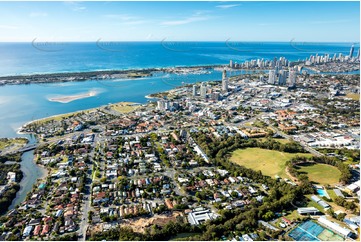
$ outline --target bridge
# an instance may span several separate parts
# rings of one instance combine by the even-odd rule
[[[28,145],[27,145],[20,149],[15,152],[24,152],[36,149],[36,148],[38,144],[30,144]]]

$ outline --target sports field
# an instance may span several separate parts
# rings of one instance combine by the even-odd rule
[[[122,102],[114,104],[113,104],[109,107],[112,107],[110,108],[120,113],[127,113],[131,112],[135,110],[140,107],[138,105],[134,105],[134,103],[126,102]]]
[[[337,168],[330,165],[322,164],[303,163],[305,164],[298,165],[297,167],[299,172],[302,172],[307,173],[307,177],[308,175],[310,181],[323,185],[328,184],[332,185],[338,183],[341,173]]]
[[[277,175],[283,178],[289,178],[286,173],[285,168],[286,161],[287,161],[296,156],[304,156],[311,157],[311,154],[295,153],[289,153],[272,150],[263,149],[259,148],[248,148],[244,149],[239,149],[233,152],[230,160],[235,163],[246,167],[255,170],[261,170],[263,174],[273,177]]]

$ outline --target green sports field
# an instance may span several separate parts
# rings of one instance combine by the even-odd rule
[[[332,185],[338,182],[340,177],[341,173],[337,168],[330,165],[322,164],[304,163],[306,164],[298,165],[297,167],[299,172],[304,172],[308,176],[310,181],[323,185],[328,184]]]
[[[259,148],[248,148],[244,149],[239,149],[233,152],[232,153],[231,161],[238,164],[254,170],[258,170],[262,171],[262,174],[267,175],[273,177],[276,175],[278,175],[283,178],[289,178],[287,175],[285,170],[286,166],[286,161],[287,161],[296,156],[304,156],[311,157],[311,154],[295,153],[289,153],[272,150],[263,149]]]

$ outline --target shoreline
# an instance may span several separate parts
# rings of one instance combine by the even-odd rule
[[[172,73],[178,70],[187,69],[193,70],[194,69],[206,69],[226,67],[226,64],[220,64],[218,65],[209,65],[187,66],[166,67],[152,68],[140,68],[120,70],[107,70],[87,71],[81,72],[77,71],[71,72],[45,73],[37,74],[11,75],[4,76],[0,76],[0,86],[9,85],[37,84],[46,84],[66,82],[74,82],[92,80],[100,80],[123,79],[127,78],[130,79],[134,79],[147,77],[152,76],[154,72],[159,72]]]
[[[36,122],[49,120],[59,118],[63,116],[68,116],[73,115],[78,113],[95,111],[95,110],[105,106],[112,105],[117,105],[124,104],[132,106],[135,105],[144,105],[141,103],[139,103],[122,101],[122,102],[113,103],[105,105],[98,106],[93,108],[80,110],[77,111],[60,114],[57,114],[42,118],[37,119],[35,120],[29,121],[25,123],[20,127],[18,128],[16,133],[19,134],[27,134],[25,135],[32,134],[36,136],[37,135],[30,132],[22,131],[21,132],[22,128],[26,127],[26,126]]]
[[[77,74],[96,73],[117,72],[125,72],[138,71],[157,70],[155,71],[170,69],[192,68],[212,68],[217,67],[228,66],[228,64],[221,63],[219,64],[210,64],[188,65],[184,65],[168,66],[148,67],[140,68],[142,67],[137,67],[125,69],[109,69],[87,70],[83,71],[79,70],[70,71],[48,72],[39,72],[14,74],[10,74],[0,75],[0,79],[4,78],[21,77],[27,77],[45,75],[62,75]]]

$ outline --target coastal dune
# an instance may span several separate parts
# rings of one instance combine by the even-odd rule
[[[98,93],[95,91],[88,91],[90,92],[78,94],[76,95],[62,96],[50,98],[48,98],[49,101],[54,102],[67,103],[80,99],[88,98],[89,97],[96,96]]]

